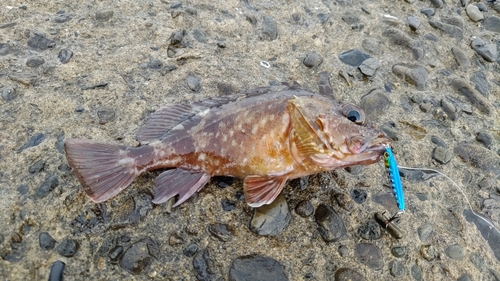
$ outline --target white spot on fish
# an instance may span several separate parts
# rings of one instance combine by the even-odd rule
[[[179,124],[175,126],[170,130],[183,130],[184,128],[185,127],[181,124]]]
[[[258,129],[258,125],[256,124],[255,123],[252,127],[252,131],[251,132],[252,134],[256,134]]]
[[[133,166],[131,167],[135,166],[135,159],[130,157],[127,157],[120,159],[118,162],[119,165],[122,166],[130,166],[128,167]]]
[[[200,153],[202,154],[199,154],[198,159],[200,161],[204,161],[206,159],[206,155],[204,153]]]
[[[233,139],[232,138],[231,144],[232,146],[236,146],[237,144],[235,140]]]

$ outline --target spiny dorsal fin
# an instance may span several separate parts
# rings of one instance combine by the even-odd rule
[[[296,97],[295,99],[289,101],[288,110],[290,115],[293,128],[293,135],[292,137],[298,150],[301,155],[306,157],[311,155],[324,153],[324,146],[322,141],[310,124],[306,119],[298,107],[298,104],[300,104],[300,99]]]

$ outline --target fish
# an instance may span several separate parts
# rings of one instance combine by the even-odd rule
[[[128,146],[84,139],[68,138],[64,140],[65,153],[69,165],[92,201],[98,203],[111,199],[127,187],[142,173],[159,169],[166,169],[155,178],[153,204],[161,204],[177,196],[174,206],[178,206],[204,187],[213,176],[228,176],[243,179],[243,188],[245,199],[248,205],[255,208],[272,203],[281,192],[289,180],[331,170],[339,169],[355,165],[366,165],[378,162],[384,153],[386,146],[392,142],[382,131],[368,123],[362,108],[350,103],[342,104],[335,99],[327,75],[320,76],[319,94],[301,88],[297,83],[285,83],[275,86],[261,87],[220,97],[182,104],[168,104],[155,111],[138,131],[136,136],[139,146]]]

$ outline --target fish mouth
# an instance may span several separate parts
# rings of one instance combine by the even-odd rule
[[[387,147],[393,141],[384,134],[381,134],[376,137],[370,138],[366,138],[361,136],[357,136],[353,137],[346,141],[347,148],[352,154],[356,155],[368,153],[383,153]]]

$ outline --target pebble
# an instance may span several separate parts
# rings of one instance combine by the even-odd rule
[[[156,242],[149,238],[144,238],[135,243],[129,248],[125,252],[122,257],[119,263],[122,268],[133,275],[137,275],[148,269],[155,259],[158,259],[159,255],[159,247]]]
[[[209,40],[207,40],[207,35],[202,31],[198,29],[194,29],[192,32],[193,37],[200,43],[205,43]]]
[[[123,256],[124,250],[123,246],[117,245],[119,246],[116,246],[112,249],[109,251],[108,256],[112,264],[118,264],[119,261],[122,256]]]
[[[241,256],[233,260],[229,269],[229,281],[267,280],[280,281],[285,281],[289,280],[283,266],[276,260],[270,257],[260,256],[262,255],[252,254],[254,255]]]
[[[196,254],[198,250],[198,246],[196,244],[192,243],[187,246],[183,252],[184,255],[188,257],[192,257]]]
[[[453,155],[452,151],[446,149],[441,147],[435,147],[432,154],[432,158],[441,164],[446,164],[452,159]]]
[[[332,207],[326,204],[320,204],[316,209],[315,214],[315,218],[320,234],[325,242],[336,242],[343,238],[347,235],[347,231],[343,221],[339,215],[335,211]]]
[[[483,271],[485,267],[485,262],[484,258],[481,254],[477,253],[472,253],[470,256],[470,260],[475,267],[480,271]]]
[[[423,8],[419,11],[423,14],[428,17],[430,17],[434,16],[435,12],[435,9],[430,7],[426,7],[428,8]]]
[[[340,268],[335,271],[334,278],[335,281],[365,281],[367,280],[363,275],[356,271],[352,269],[348,268]]]
[[[170,246],[180,245],[184,244],[184,238],[180,235],[177,233],[173,232],[169,237],[168,241]]]
[[[449,95],[448,94],[445,98],[449,100],[464,112],[468,114],[472,114],[472,107],[470,104],[463,102],[460,100]]]
[[[414,16],[408,16],[407,19],[408,24],[411,30],[414,31],[418,30],[421,24],[421,22],[419,18]]]
[[[112,109],[106,108],[102,108],[97,111],[97,112],[99,123],[99,124],[103,125],[107,123],[112,122],[115,120],[115,111]]]
[[[55,41],[52,40],[48,38],[44,34],[40,33],[34,33],[28,40],[27,44],[31,47],[38,50],[42,51],[50,48],[54,48],[56,44]]]
[[[227,242],[232,238],[233,234],[233,230],[229,225],[220,223],[216,223],[209,225],[208,230],[211,234],[219,240],[223,242]]]
[[[405,272],[405,269],[404,264],[399,261],[395,260],[393,260],[389,262],[389,270],[391,275],[395,277],[400,277],[404,276]]]
[[[281,194],[270,204],[254,209],[254,213],[251,219],[249,226],[250,231],[258,235],[267,236],[274,236],[278,235],[284,231],[289,224],[292,218],[292,216],[289,210],[288,205],[285,199]]]
[[[348,65],[352,66],[357,67],[363,63],[366,59],[370,58],[371,57],[367,54],[357,49],[353,49],[348,51],[341,53],[338,57],[342,62]]]
[[[191,74],[187,77],[186,81],[188,88],[195,92],[199,92],[201,88],[201,78],[198,77]]]
[[[319,20],[321,24],[323,24],[327,23],[330,17],[330,15],[328,14],[322,13],[318,13],[317,17]]]
[[[372,38],[365,38],[364,40],[363,38],[362,45],[363,49],[367,51],[372,54],[377,55],[382,55],[383,53],[383,49],[382,44],[378,39]]]
[[[348,248],[347,246],[343,245],[342,245],[338,247],[338,251],[340,256],[345,257],[347,257],[348,253],[349,253]]]
[[[381,230],[379,224],[375,221],[371,220],[363,224],[358,228],[357,232],[359,236],[366,240],[371,240],[380,239],[381,235]]]
[[[354,207],[353,201],[351,199],[348,194],[342,193],[337,193],[333,195],[335,196],[334,197],[339,206],[348,211],[352,211]]]
[[[437,255],[437,251],[435,247],[431,245],[422,245],[420,249],[420,253],[423,258],[428,261],[432,261],[436,259]]]
[[[57,176],[53,175],[52,176],[48,176],[37,188],[35,191],[35,197],[40,199],[45,197],[46,196],[54,189],[59,185],[59,181]]]
[[[45,135],[42,133],[37,133],[30,138],[27,143],[26,143],[17,150],[17,153],[19,153],[25,150],[26,149],[37,146],[42,143],[45,139]]]
[[[57,247],[57,251],[61,256],[68,257],[73,257],[76,253],[78,251],[79,245],[77,241],[72,239],[65,239],[61,241]]]
[[[487,173],[492,176],[500,175],[500,156],[496,155],[486,148],[478,146],[469,143],[463,142],[455,146],[454,151],[464,162]]]
[[[484,72],[480,71],[479,71],[472,73],[470,80],[471,82],[475,84],[475,89],[484,96],[488,98],[489,92],[489,87],[487,78]]]
[[[438,146],[446,149],[447,147],[446,143],[440,138],[434,135],[432,136],[431,137],[431,141]]]
[[[68,14],[64,13],[62,14],[57,14],[54,18],[54,22],[59,23],[64,23],[70,21],[73,17],[73,15],[72,14]]]
[[[373,120],[384,114],[389,109],[392,104],[390,100],[382,91],[378,89],[374,89],[362,97],[360,101],[360,106],[364,111],[366,116],[369,120]]]
[[[65,267],[65,263],[61,261],[57,260],[59,261],[56,261],[51,265],[48,281],[63,281],[64,279],[64,275],[63,275]]]
[[[295,211],[298,215],[304,218],[311,216],[314,212],[314,207],[310,201],[308,200],[303,200],[296,205]]]
[[[196,279],[199,281],[204,281],[221,280],[217,279],[216,268],[214,261],[210,255],[208,249],[202,249],[196,253],[193,259],[193,267]]]
[[[417,232],[419,236],[420,241],[425,242],[430,236],[432,232],[432,225],[427,223],[422,225],[417,228]]]
[[[497,58],[497,48],[496,44],[491,43],[487,44],[482,38],[477,37],[472,41],[471,45],[472,47],[476,52],[478,54],[485,60],[488,62],[495,62]]]
[[[440,30],[446,34],[454,38],[458,41],[462,40],[464,36],[463,31],[463,30],[458,27],[454,25],[442,22],[436,21],[430,19],[428,22],[432,27]]]
[[[460,114],[460,112],[453,103],[447,99],[442,99],[440,103],[441,105],[441,107],[446,114],[450,120],[455,121],[459,118]]]
[[[486,148],[491,149],[493,140],[492,139],[492,138],[488,133],[484,132],[479,132],[476,136],[476,140],[484,145]]]
[[[16,90],[14,87],[10,86],[6,87],[2,90],[2,99],[6,101],[10,101],[14,100],[17,96]]]
[[[457,78],[452,81],[451,84],[452,88],[458,93],[462,95],[467,98],[470,103],[481,112],[487,115],[491,114],[492,110],[488,100],[474,89],[469,83],[461,79]]]
[[[236,202],[231,200],[225,199],[224,198],[221,202],[222,208],[224,211],[231,211],[236,208]]]
[[[423,273],[419,266],[415,264],[411,267],[410,272],[412,277],[417,281],[423,281]]]
[[[52,238],[50,234],[46,232],[41,232],[39,235],[39,245],[41,249],[46,250],[51,250],[55,247],[56,241],[56,240]]]
[[[61,49],[59,53],[58,52],[58,57],[61,63],[64,64],[68,63],[71,58],[72,58],[73,54],[73,52],[71,50],[67,49]]]
[[[393,72],[398,75],[402,77],[412,84],[416,85],[418,90],[426,90],[426,85],[428,78],[428,73],[426,69],[420,66],[410,66],[399,64],[397,64],[392,67]]]
[[[472,281],[471,277],[467,274],[465,273],[461,275],[457,280],[458,281]]]
[[[471,66],[471,62],[470,58],[466,55],[466,53],[459,48],[457,47],[453,47],[451,50],[455,60],[460,67],[464,69],[470,68]]]
[[[361,189],[353,189],[350,193],[350,195],[354,201],[355,202],[359,204],[363,204],[366,201],[367,197],[368,196],[366,191]]]
[[[497,33],[500,33],[500,17],[496,16],[488,16],[482,23],[482,27],[487,30]]]
[[[0,56],[4,56],[8,54],[10,51],[10,46],[8,44],[4,43],[0,43]]]
[[[318,66],[323,62],[323,58],[319,55],[316,53],[308,53],[302,61],[305,66],[310,67],[314,67]]]
[[[44,64],[45,62],[46,61],[42,58],[38,57],[29,57],[26,62],[26,66],[34,68],[38,67]]]
[[[461,246],[457,244],[455,244],[446,248],[445,252],[448,257],[455,260],[459,260],[463,259],[465,255],[463,250]]]
[[[373,76],[375,72],[379,66],[379,61],[375,58],[369,58],[365,60],[364,60],[362,64],[358,67],[361,72],[362,73],[367,76]]]
[[[401,258],[406,256],[408,251],[406,246],[395,246],[391,248],[391,252],[394,257]]]
[[[20,195],[24,195],[28,193],[29,189],[29,186],[25,184],[22,184],[18,186],[16,190],[17,190]],[[2,237],[1,235],[0,238]],[[0,243],[1,245],[1,241]]]
[[[370,268],[374,270],[379,270],[383,268],[384,264],[382,253],[379,247],[373,244],[369,243],[361,243],[355,246],[355,255],[359,262],[363,263]]]
[[[261,39],[271,41],[275,40],[278,36],[278,32],[277,25],[276,21],[271,17],[267,16],[264,16],[262,24],[262,35]]]
[[[469,4],[466,9],[467,14],[472,21],[477,22],[484,19],[484,16],[477,6],[472,4]]]
[[[96,11],[95,16],[96,21],[105,22],[109,20],[113,17],[114,13],[114,11],[110,9],[104,9],[106,10],[102,10]]]

